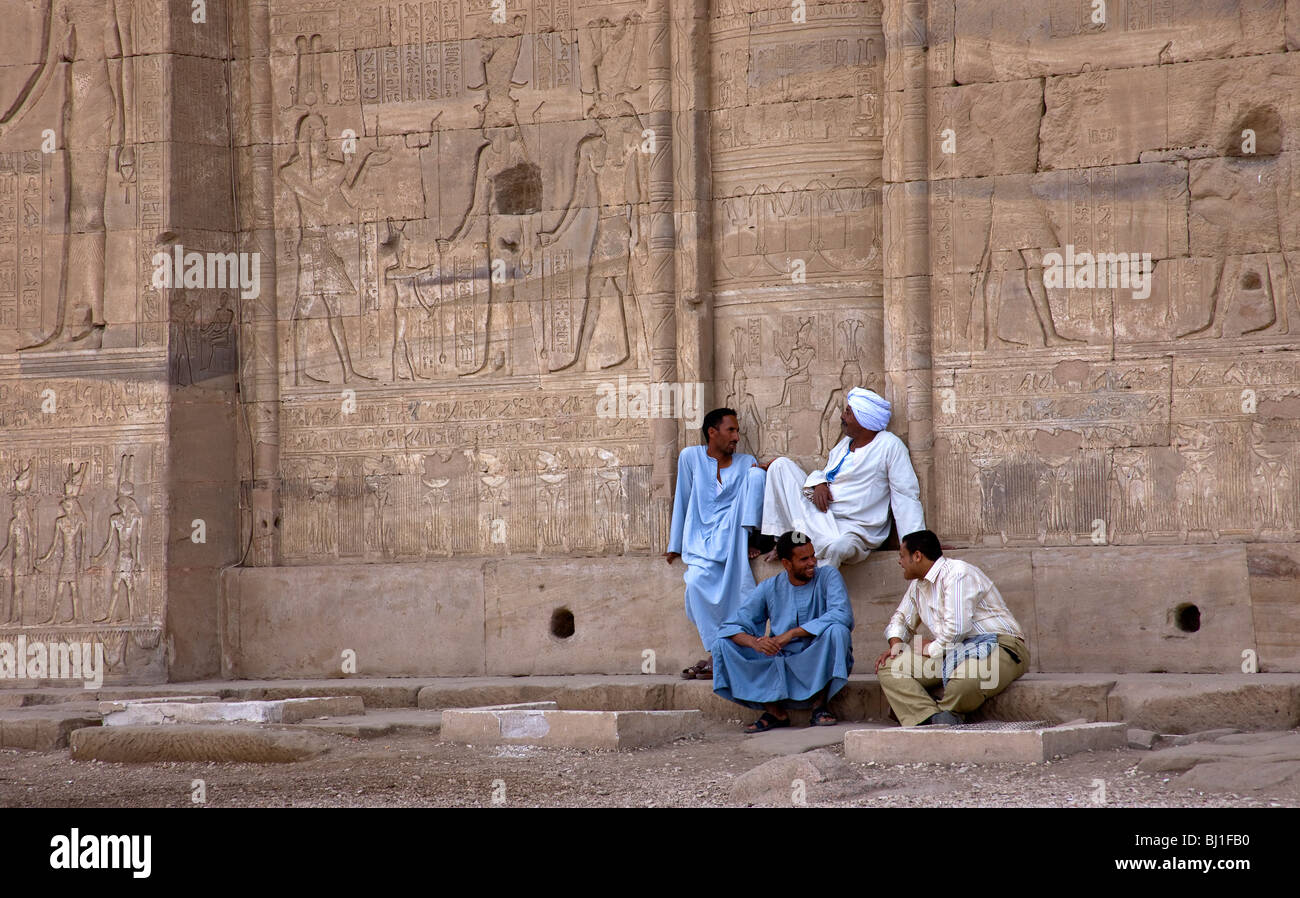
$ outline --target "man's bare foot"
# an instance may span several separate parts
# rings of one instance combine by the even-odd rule
[[[752,560],[760,556],[763,553],[757,548],[751,546],[748,551],[748,558]]]
[[[763,556],[763,561],[770,563],[775,563],[778,559],[777,553],[775,548]]]

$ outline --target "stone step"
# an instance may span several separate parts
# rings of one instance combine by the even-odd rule
[[[309,697],[359,696],[368,710],[408,708],[427,710],[553,700],[561,710],[699,710],[707,718],[719,720],[745,719],[750,711],[714,696],[711,681],[688,681],[665,675],[574,675],[560,676],[425,678],[339,678],[320,680],[203,681],[152,686],[107,688],[95,691],[72,689],[0,690],[0,708],[17,709],[51,708],[103,700],[198,697],[224,701],[267,701]],[[1131,726],[1163,733],[1187,733],[1225,727],[1247,730],[1284,730],[1300,725],[1300,674],[1148,674],[1030,673],[980,710],[984,719],[1041,720],[1056,724],[1081,718],[1090,721],[1127,721]],[[886,721],[889,714],[874,674],[857,673],[832,703],[832,709],[843,721]],[[795,712],[795,726],[807,724],[807,712]]]
[[[361,698],[356,696],[324,696],[262,701],[225,702],[221,701],[175,701],[152,699],[100,702],[100,708],[105,726],[243,722],[289,724],[320,716],[365,715],[365,708]]]
[[[92,703],[79,703],[67,702],[60,707],[0,710],[0,748],[46,751],[67,748],[71,732],[86,727],[99,726],[100,714]]]
[[[407,708],[370,710],[363,714],[303,720],[296,725],[304,729],[359,738],[377,738],[398,733],[423,733],[436,738],[441,728],[442,712]]]
[[[699,734],[702,730],[701,713],[696,710],[561,710],[552,702],[537,702],[518,705],[445,710],[442,714],[441,740],[480,745],[519,745],[604,750],[625,750],[662,744],[683,736]]]
[[[250,725],[177,724],[172,726],[134,725],[83,728],[72,731],[69,742],[71,759],[81,761],[93,760],[117,763],[142,763],[166,761],[202,761],[238,763],[287,763],[314,757],[328,750],[327,739],[320,734]]]
[[[1040,763],[1085,751],[1103,751],[1125,747],[1127,741],[1127,726],[1119,723],[1089,723],[1054,727],[983,729],[961,726],[894,727],[850,730],[844,737],[845,759],[859,763],[872,762],[883,764],[924,763]]]

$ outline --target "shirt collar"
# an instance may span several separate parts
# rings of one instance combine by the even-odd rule
[[[935,560],[930,569],[923,579],[931,583],[936,583],[942,567],[946,560],[944,556],[941,556]]]

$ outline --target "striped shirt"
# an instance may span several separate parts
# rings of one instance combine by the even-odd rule
[[[906,642],[911,638],[920,623],[924,623],[935,638],[926,652],[934,658],[969,637],[980,634],[1008,635],[1024,640],[1024,633],[1008,609],[998,589],[979,568],[963,561],[942,556],[935,560],[925,577],[911,582],[898,608],[892,616],[885,632],[886,639],[896,637]]]

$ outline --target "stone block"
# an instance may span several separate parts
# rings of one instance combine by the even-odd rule
[[[857,762],[873,761],[881,764],[924,763],[1039,763],[1084,751],[1101,751],[1124,747],[1126,743],[1126,727],[1122,724],[1090,723],[1081,725],[1044,729],[979,730],[966,727],[920,727],[853,730],[845,734],[845,759]]]
[[[226,725],[195,725],[157,726],[144,725],[85,728],[75,730],[70,737],[70,755],[73,760],[118,763],[145,763],[161,761],[243,763],[287,763],[314,757],[328,750],[328,743],[324,737],[311,733],[279,731],[248,726]]]
[[[852,768],[842,759],[830,751],[822,749],[788,757],[774,758],[742,774],[731,783],[730,792],[734,800],[747,803],[764,803],[792,805],[797,790],[804,800],[812,800],[818,791],[817,786],[833,781],[854,779],[856,775]]]
[[[484,575],[485,650],[487,670],[499,675],[583,673],[635,674],[653,657],[656,672],[673,673],[697,661],[703,653],[698,634],[684,614],[683,562],[668,566],[661,557],[603,558],[598,566],[585,559],[552,558],[488,563]]]
[[[1236,545],[1160,548],[1157,556],[1148,548],[1110,547],[1039,549],[1032,553],[1038,640],[1029,649],[1039,654],[1041,669],[1057,671],[1187,671],[1222,672],[1239,670],[1242,649],[1254,645],[1244,546]]]
[[[1250,546],[1247,551],[1249,584],[1258,650],[1258,671],[1300,670],[1300,603],[1297,599],[1297,584],[1300,580],[1300,546],[1293,544],[1277,544],[1263,543]]]
[[[0,747],[36,751],[49,751],[67,747],[71,732],[86,727],[97,727],[100,723],[98,715],[91,713],[38,709],[40,710],[0,711]]]
[[[344,650],[355,652],[357,674],[368,676],[409,675],[471,675],[484,673],[483,641],[484,637],[481,561],[467,560],[429,563],[272,568],[238,568],[226,572],[224,583],[228,640],[223,667],[230,677],[340,677]]]
[[[1041,0],[1004,0],[995,4],[979,0],[957,0],[955,63],[958,83],[1006,80],[1096,69],[1119,69],[1186,60],[1273,53],[1284,49],[1282,0],[1183,0],[1176,4],[1137,6],[1111,1],[1106,21],[1093,21],[1094,5],[1086,0],[1046,3]]]
[[[1043,82],[1037,79],[932,89],[930,95],[930,178],[964,178],[1035,172],[1039,166],[1039,122],[1043,107]],[[944,146],[949,136],[952,142]]]
[[[1246,730],[1277,730],[1300,725],[1300,679],[1293,675],[1239,674],[1208,676],[1189,675],[1129,676],[1120,678],[1108,698],[1108,719],[1165,733],[1189,733],[1223,727],[1233,727]]]
[[[702,715],[697,711],[560,711],[551,703],[537,703],[552,707],[449,709],[443,711],[441,737],[443,741],[481,745],[514,744],[586,749],[623,750],[664,743],[700,731]]]
[[[1107,698],[1117,680],[1113,677],[1064,676],[1048,674],[1031,674],[1015,681],[1003,692],[985,702],[978,711],[983,719],[1008,721],[1023,720],[1041,720],[1059,724],[1080,718],[1090,722],[1107,721]],[[1030,648],[1032,658],[1035,650],[1032,642]]]
[[[104,725],[109,726],[250,722],[255,723],[296,723],[309,718],[361,714],[366,711],[360,697],[354,696],[329,696],[266,701],[222,702],[129,701],[122,703],[104,703],[100,709],[105,712]]]

